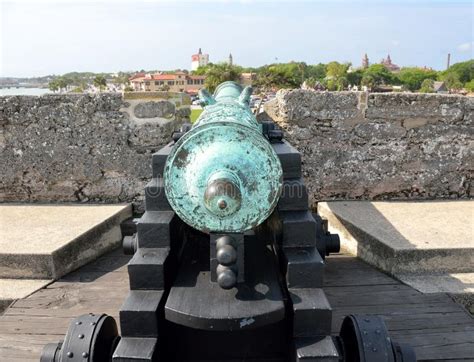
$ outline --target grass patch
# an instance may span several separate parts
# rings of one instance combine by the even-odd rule
[[[192,109],[191,112],[190,119],[191,123],[194,123],[203,111],[203,109]]]

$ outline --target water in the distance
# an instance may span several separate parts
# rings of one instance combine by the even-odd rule
[[[0,96],[21,95],[32,95],[37,96],[49,93],[52,93],[49,89],[45,88],[17,88],[11,87],[13,88],[0,88]]]

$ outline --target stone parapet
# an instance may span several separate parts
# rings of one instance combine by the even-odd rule
[[[0,181],[0,202],[68,202],[72,201],[87,202],[133,202],[137,205],[142,204],[144,187],[151,177],[151,155],[170,141],[171,135],[190,115],[189,96],[179,93],[159,93],[152,97],[124,99],[121,94],[73,95],[17,96],[0,97],[0,167],[2,174]]]
[[[266,104],[262,118],[270,116],[285,130],[286,139],[302,153],[303,171],[313,206],[319,200],[350,199],[366,199],[370,200],[401,199],[468,198],[470,194],[472,172],[474,168],[472,141],[474,98],[464,96],[406,93],[322,92],[303,90],[284,90],[277,93],[276,99]]]
[[[302,153],[302,167],[310,199],[314,207],[318,200],[351,199],[367,199],[371,200],[400,199],[469,198],[474,159],[472,148],[474,98],[460,96],[405,93],[324,92],[300,90],[285,90],[278,93],[276,99],[265,105],[266,113],[260,117],[271,116],[285,131],[287,140]],[[151,155],[169,142],[173,131],[190,118],[189,97],[181,93],[151,92],[145,96],[124,94],[18,96],[0,97],[0,202],[132,202],[140,208],[146,183],[151,179]]]

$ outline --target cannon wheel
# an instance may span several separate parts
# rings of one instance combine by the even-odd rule
[[[95,315],[91,313],[90,314],[82,315],[74,319],[71,323],[65,338],[64,342],[48,344],[44,347],[40,361],[43,362],[73,362],[77,361],[86,362],[104,362],[111,361],[113,352],[120,338],[118,334],[117,326],[114,318],[104,314]]]
[[[397,343],[390,338],[385,324],[381,318],[377,316],[360,316],[350,315],[345,318],[341,326],[340,337],[342,344],[345,362],[416,362],[416,356],[414,351],[411,346]]]

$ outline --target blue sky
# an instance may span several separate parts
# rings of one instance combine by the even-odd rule
[[[447,53],[451,53],[452,63],[473,58],[473,21],[474,15],[472,1],[293,1],[152,1],[146,2],[114,1],[96,2],[89,1],[77,2],[68,1],[58,2],[37,1],[31,4],[25,1],[11,2],[1,1],[0,76],[34,76],[79,71],[109,72],[122,70],[190,68],[190,56],[200,47],[209,54],[212,62],[223,61],[232,51],[235,63],[246,66],[257,66],[274,62],[303,61],[312,64],[334,60],[360,65],[362,56],[366,51],[371,62],[378,62],[389,53],[395,63],[404,66],[416,65],[444,69]]]

